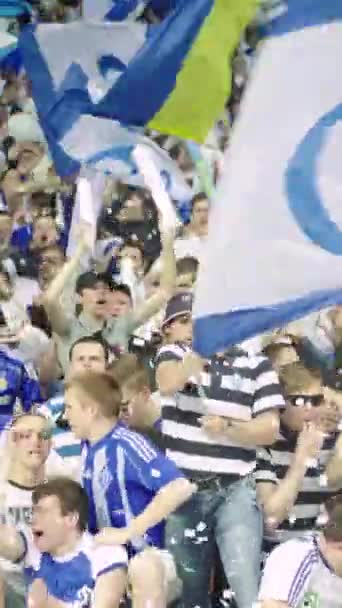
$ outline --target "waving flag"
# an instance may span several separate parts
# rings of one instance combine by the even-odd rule
[[[230,91],[229,57],[238,42],[241,31],[252,16],[258,0],[183,0],[179,0],[174,10],[160,24],[151,26],[133,22],[105,23],[83,21],[66,24],[46,24],[26,28],[19,41],[26,70],[32,82],[32,91],[42,125],[50,145],[64,146],[64,141],[82,120],[85,129],[85,117],[91,117],[95,129],[94,118],[114,120],[126,126],[148,127],[202,142],[224,106]]]
[[[9,18],[18,17],[24,14],[30,14],[32,11],[32,7],[30,3],[23,0],[0,0],[0,18]]]
[[[287,9],[273,24],[270,37],[263,47],[243,103],[226,159],[226,166],[211,213],[208,240],[201,267],[195,309],[195,347],[203,354],[212,353],[257,334],[283,325],[312,311],[342,302],[342,190],[341,167],[342,143],[342,81],[335,76],[342,70],[342,3],[338,0],[288,0]]]

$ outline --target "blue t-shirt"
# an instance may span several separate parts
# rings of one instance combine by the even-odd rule
[[[22,533],[26,548],[24,559],[24,572],[29,586],[36,578],[44,581],[49,595],[74,608],[88,608],[91,604],[91,596],[97,580],[104,573],[120,568],[127,568],[127,554],[124,548],[119,546],[96,546],[92,537],[87,532],[82,535],[75,551],[66,556],[54,557],[47,553],[42,553],[35,547],[31,533]]]
[[[14,411],[17,399],[18,399],[22,407],[25,412],[29,411],[33,405],[36,405],[42,402],[39,383],[36,378],[32,376],[30,369],[20,360],[7,354],[0,349],[0,415],[11,415]]]
[[[128,429],[123,425],[117,424],[113,430],[95,444],[91,445],[87,443],[83,446],[82,459],[82,483],[88,495],[90,504],[90,531],[95,532],[104,527],[113,527],[120,528],[128,526],[132,518],[140,514],[151,502],[159,490],[175,479],[184,477],[173,462],[156,449],[154,445],[141,435]],[[133,553],[142,550],[150,545],[162,548],[164,544],[164,522],[148,530],[144,537],[134,539],[128,549]]]

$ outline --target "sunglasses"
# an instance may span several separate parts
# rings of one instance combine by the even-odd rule
[[[305,394],[294,394],[296,395],[291,395],[286,398],[291,404],[293,406],[300,407],[311,406],[316,407],[322,404],[324,398],[324,394],[313,394],[309,395]]]

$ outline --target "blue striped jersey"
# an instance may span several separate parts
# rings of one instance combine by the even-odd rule
[[[90,519],[89,528],[91,532],[95,532],[99,529],[109,526],[120,528],[128,526],[131,520],[142,512],[151,502],[160,489],[172,481],[183,476],[173,462],[165,456],[147,439],[141,435],[128,429],[123,424],[117,424],[107,435],[94,444],[84,443],[82,455],[82,482],[90,500]],[[150,545],[162,548],[164,543],[164,521],[147,531],[144,538],[137,538],[131,541],[130,551],[136,552]]]
[[[127,568],[127,553],[123,547],[115,546],[96,546],[93,538],[87,533],[82,534],[74,551],[65,556],[53,556],[47,553],[40,553],[34,544],[31,533],[23,533],[26,550],[23,558],[25,574],[29,585],[34,579],[40,579],[45,583],[49,595],[54,599],[61,601],[64,605],[76,608],[86,608],[92,604],[91,599],[97,580],[102,574],[120,568]]]

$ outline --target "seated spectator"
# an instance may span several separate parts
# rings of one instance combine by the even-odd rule
[[[66,394],[66,415],[72,429],[79,438],[85,440],[82,482],[90,502],[91,519],[89,528],[93,533],[98,531],[97,540],[99,544],[126,544],[130,557],[128,576],[132,591],[133,606],[165,607],[168,601],[174,601],[179,595],[180,590],[175,565],[171,556],[164,548],[164,528],[167,517],[190,497],[195,489],[184,477],[173,463],[154,447],[147,439],[118,423],[121,403],[121,395],[118,384],[109,375],[90,373],[86,376],[73,377],[68,384]]]
[[[18,527],[22,530],[27,530],[31,522],[32,514],[32,493],[35,488],[46,480],[49,474],[58,472],[58,464],[61,472],[61,465],[50,452],[50,440],[51,434],[49,424],[42,416],[31,415],[22,415],[13,420],[8,431],[8,439],[2,449],[0,492],[1,496],[0,513],[0,520],[2,524]],[[6,605],[20,607],[26,605],[25,594],[26,588],[23,575],[22,565],[14,565],[6,560],[0,559],[1,571],[6,575]]]
[[[289,538],[306,536],[315,530],[321,513],[321,504],[334,493],[336,479],[332,479],[332,467],[329,461],[334,457],[338,438],[338,425],[342,415],[341,394],[323,385],[320,373],[309,370],[300,362],[295,362],[280,369],[280,378],[287,403],[286,410],[281,415],[280,438],[267,449],[259,449],[256,472],[257,494],[265,514],[267,547]]]
[[[118,608],[125,589],[126,581],[127,555],[123,547],[116,546],[100,547],[86,532],[88,521],[88,502],[86,494],[79,484],[71,479],[60,477],[41,484],[34,488],[32,496],[33,512],[31,529],[19,531],[13,526],[0,526],[0,556],[14,563],[23,563],[28,589],[27,601],[29,605],[41,608],[51,605],[73,606],[77,603],[87,605],[92,595],[94,599],[91,605],[98,608],[109,605],[114,608]]]
[[[326,521],[321,532],[305,540],[291,540],[280,545],[273,551],[267,560],[260,587],[259,596],[260,608],[298,608],[304,606],[311,608],[323,607],[336,608],[341,607],[342,587],[342,497],[338,496],[325,502]]]

